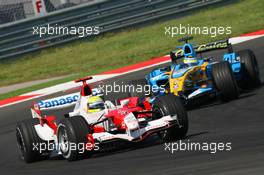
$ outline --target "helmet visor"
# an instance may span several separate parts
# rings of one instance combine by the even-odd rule
[[[94,103],[92,104],[88,104],[89,109],[101,109],[101,110],[105,109],[104,103]]]

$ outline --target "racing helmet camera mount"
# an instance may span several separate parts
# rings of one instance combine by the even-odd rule
[[[177,40],[179,41],[177,42],[183,42],[188,43],[188,41],[193,39],[193,36],[186,36]]]

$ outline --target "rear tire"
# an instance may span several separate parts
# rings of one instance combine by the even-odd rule
[[[45,144],[45,142],[38,136],[34,127],[34,125],[40,124],[40,123],[39,119],[34,118],[34,119],[25,120],[17,123],[16,130],[17,145],[20,153],[20,158],[26,162],[29,163],[37,161],[41,159],[41,155],[40,150],[37,149],[40,148],[40,144]],[[33,146],[35,145],[36,147]]]
[[[160,133],[159,135],[163,141],[168,141],[176,139],[181,139],[185,137],[187,133],[188,129],[188,118],[187,113],[182,103],[180,98],[175,96],[172,94],[168,94],[168,95],[157,97],[158,98],[154,101],[153,108],[154,114],[153,118],[156,119],[160,118],[167,115],[177,115],[178,121],[180,126],[176,125]]]
[[[238,98],[239,94],[239,92],[236,80],[232,71],[231,68],[230,64],[228,62],[224,61],[225,62],[220,62],[212,65],[212,76],[214,84],[217,90],[220,92],[221,96],[220,96],[223,101],[229,101]]]
[[[62,154],[63,157],[69,161],[72,161],[80,159],[82,157],[81,154],[87,153],[86,150],[80,150],[78,149],[78,145],[83,144],[83,145],[85,149],[85,145],[88,141],[87,138],[87,134],[91,133],[88,125],[85,119],[81,116],[73,116],[75,117],[66,118],[61,121],[58,126],[58,131],[57,135],[58,139],[59,149]],[[71,146],[73,145],[77,146],[75,147]],[[75,149],[70,149],[73,148]]]
[[[242,64],[243,76],[241,82],[241,87],[246,89],[249,88],[253,88],[259,86],[261,82],[260,80],[259,71],[257,60],[252,50],[246,49],[247,50],[242,50],[237,52],[238,55]]]

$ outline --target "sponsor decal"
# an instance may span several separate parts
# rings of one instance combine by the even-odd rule
[[[218,41],[220,42],[216,42],[208,44],[204,44],[200,45],[195,49],[197,53],[198,52],[199,52],[207,50],[217,49],[226,48],[228,47],[228,43],[227,41],[223,42],[224,41]]]
[[[55,98],[42,101],[38,102],[39,108],[50,108],[59,106],[69,104],[71,104],[75,102],[79,99],[80,96],[79,93],[76,93],[68,95]]]
[[[227,48],[228,46],[228,41],[218,41],[216,42],[215,42],[207,44],[202,44],[195,47],[195,52],[200,52],[212,50],[216,49],[220,49]],[[180,58],[184,56],[184,52],[183,49],[179,49],[179,50],[174,51],[174,53],[176,57],[176,58]]]

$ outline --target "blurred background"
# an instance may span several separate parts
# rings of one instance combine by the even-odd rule
[[[33,2],[35,1],[29,0],[1,0],[0,3],[0,24],[8,23],[14,21],[20,20],[26,18],[32,17],[35,15],[34,11]],[[99,1],[101,0],[43,0],[45,4],[47,12],[51,12],[79,5],[85,3],[89,3]]]

